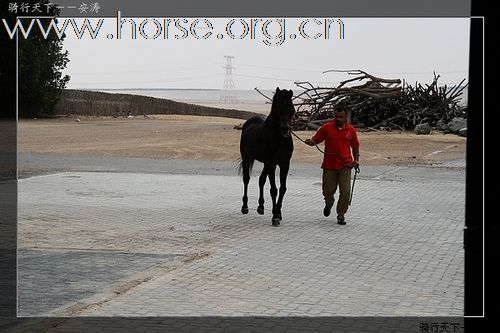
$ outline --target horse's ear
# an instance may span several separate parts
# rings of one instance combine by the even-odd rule
[[[278,86],[276,89],[276,93],[279,93],[280,90]]]
[[[288,92],[289,97],[291,98],[293,96],[293,92],[294,91],[290,90]]]

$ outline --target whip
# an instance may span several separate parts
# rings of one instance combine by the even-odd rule
[[[353,195],[354,187],[356,179],[356,175],[360,172],[360,170],[359,166],[357,166],[354,168],[355,170],[352,186],[350,194],[349,205],[351,205],[351,203]]]

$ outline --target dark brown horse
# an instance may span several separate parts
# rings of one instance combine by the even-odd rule
[[[292,100],[293,92],[290,90],[281,90],[277,88],[273,98],[271,111],[268,117],[253,117],[249,119],[243,124],[240,145],[240,152],[241,156],[240,171],[242,170],[244,187],[243,204],[241,210],[243,214],[247,214],[249,210],[247,205],[248,201],[247,190],[254,159],[261,162],[265,165],[259,178],[259,196],[257,212],[262,215],[264,212],[264,196],[263,191],[267,176],[269,177],[271,198],[272,198],[273,209],[272,226],[279,226],[282,219],[281,208],[284,195],[287,189],[286,182],[293,150],[293,143],[290,133],[290,123],[295,112],[295,110]],[[280,170],[280,183],[279,194],[275,180],[275,173],[277,165]]]

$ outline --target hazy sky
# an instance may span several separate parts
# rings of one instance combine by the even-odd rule
[[[267,89],[295,87],[294,81],[309,81],[315,85],[332,86],[347,78],[347,74],[321,73],[330,69],[360,69],[385,78],[401,78],[410,82],[431,83],[434,71],[442,77],[438,80],[442,84],[455,84],[468,77],[469,41],[469,18],[342,18],[344,38],[339,38],[341,25],[337,18],[332,18],[329,40],[324,38],[324,19],[290,19],[269,21],[266,27],[267,38],[262,29],[266,21],[235,20],[231,25],[233,37],[247,36],[241,40],[229,38],[224,29],[232,19],[201,19],[195,26],[195,32],[200,40],[190,35],[184,39],[185,31],[175,26],[174,21],[168,24],[168,36],[165,20],[158,18],[156,23],[150,19],[142,25],[144,35],[140,36],[140,25],[145,19],[135,19],[137,39],[131,40],[131,23],[123,23],[121,40],[116,39],[116,19],[107,18],[102,26],[99,36],[95,39],[85,38],[79,40],[71,30],[64,42],[65,49],[69,51],[70,61],[65,72],[72,77],[67,88],[222,88],[225,76],[225,55],[234,56],[233,80],[237,89]],[[305,39],[300,34],[299,28],[301,23],[305,34],[310,37],[321,34],[318,39]],[[189,23],[180,22],[179,27],[189,28],[195,19],[189,19]],[[210,33],[206,40],[201,37]]]

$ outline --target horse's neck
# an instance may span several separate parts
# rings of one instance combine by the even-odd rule
[[[266,118],[265,123],[268,126],[279,126],[279,116],[277,108],[273,105],[271,109],[271,111],[268,117]]]

